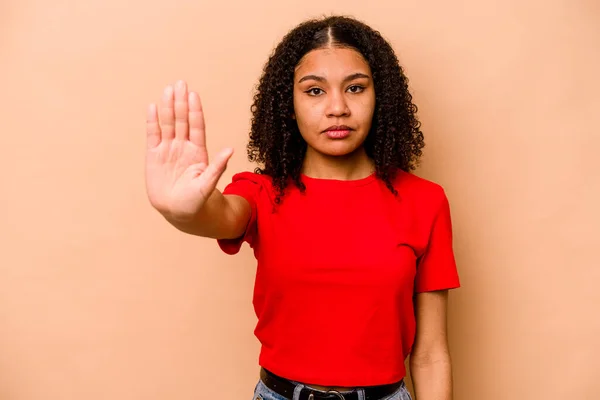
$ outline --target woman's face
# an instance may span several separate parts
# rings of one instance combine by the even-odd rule
[[[294,111],[300,133],[310,148],[324,155],[333,156],[344,156],[352,153],[361,147],[370,130],[375,106],[375,92],[370,67],[361,54],[354,50],[346,48],[325,48],[311,51],[305,55],[296,68],[294,79]]]

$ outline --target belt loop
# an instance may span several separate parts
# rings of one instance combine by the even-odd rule
[[[293,396],[292,400],[299,400],[300,398],[300,394],[303,388],[304,390],[305,386],[306,385],[301,384],[297,384],[294,390]]]
[[[361,388],[357,390],[358,398],[358,400],[365,400],[366,395],[365,394],[365,390],[362,388]]]

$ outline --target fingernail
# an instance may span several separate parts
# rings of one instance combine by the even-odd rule
[[[185,87],[185,82],[183,80],[179,80],[178,82],[177,80],[177,87],[180,89],[184,89]]]

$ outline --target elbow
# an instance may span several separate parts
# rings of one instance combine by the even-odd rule
[[[417,350],[412,353],[409,360],[410,368],[413,369],[418,369],[429,368],[433,366],[447,365],[451,365],[451,357],[447,346],[446,348],[442,348],[422,350]]]

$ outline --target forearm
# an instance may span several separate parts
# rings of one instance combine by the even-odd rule
[[[180,219],[168,215],[164,215],[165,219],[180,231],[193,235],[218,239],[228,239],[238,237],[242,235],[250,217],[250,210],[248,205],[241,204],[246,201],[236,196],[231,196],[223,195],[219,190],[215,189],[207,200],[198,214],[184,219]]]
[[[410,369],[411,377],[415,393],[415,400],[452,400],[453,396],[453,389],[451,360],[449,354],[432,359],[410,359]]]

